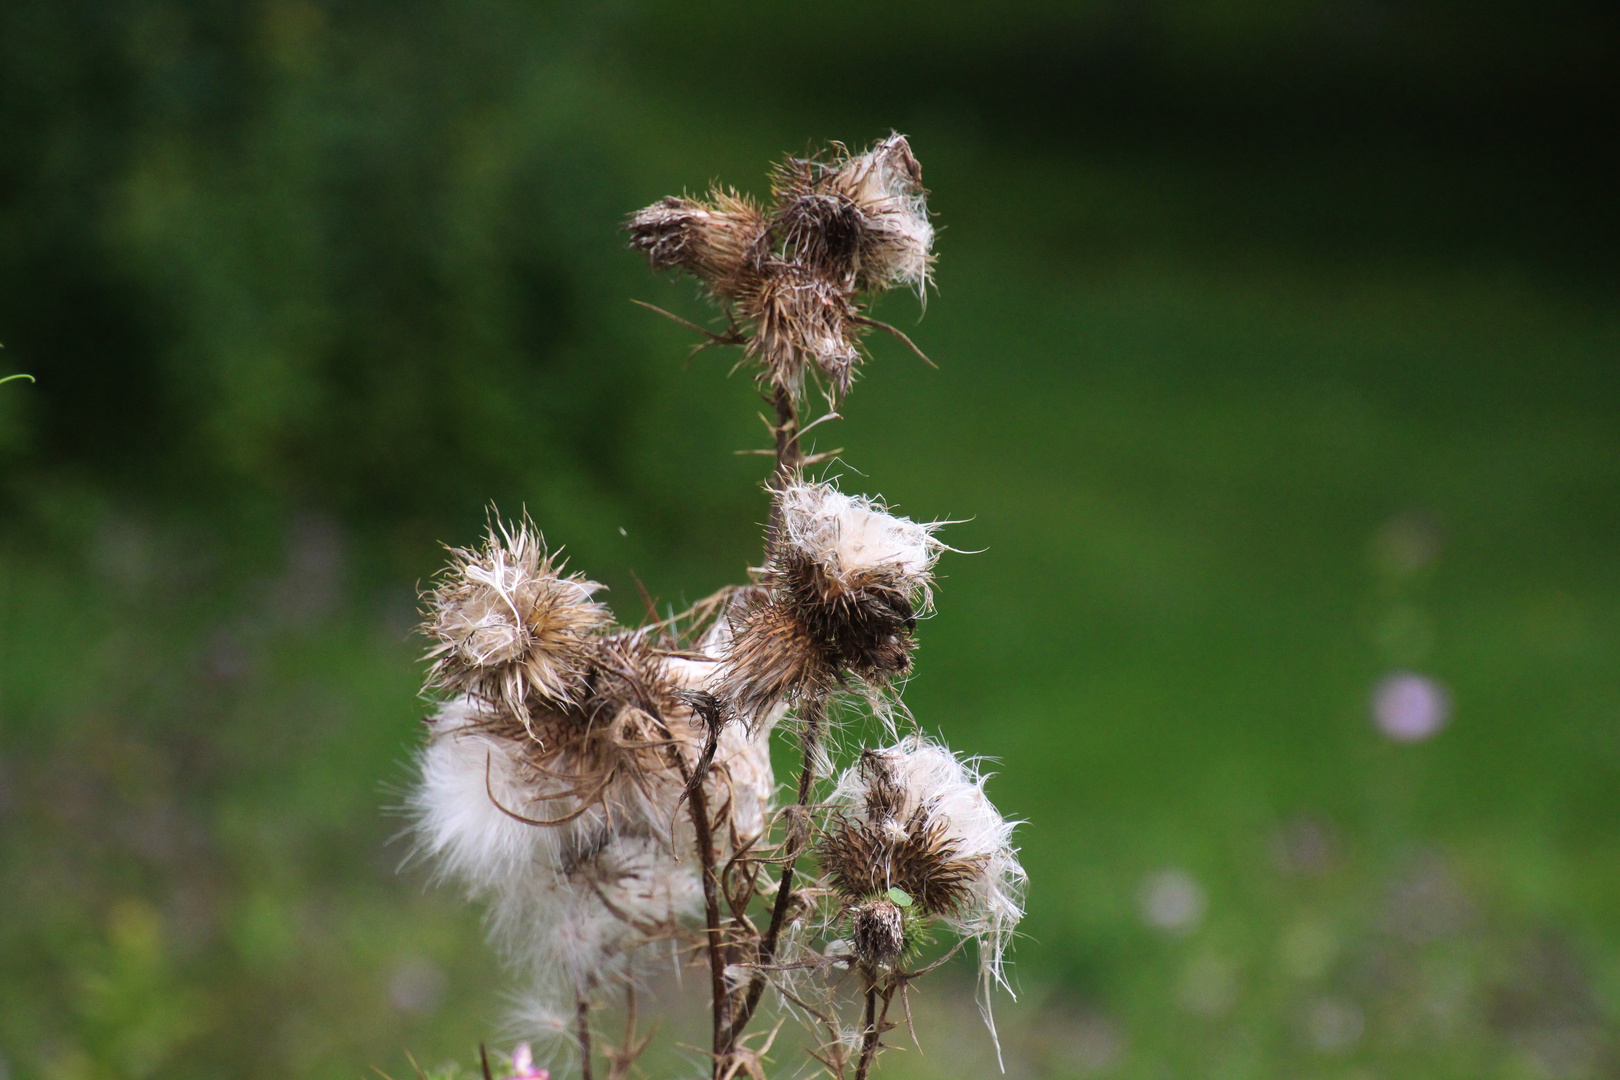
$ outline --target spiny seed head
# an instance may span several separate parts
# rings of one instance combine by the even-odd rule
[[[577,574],[566,576],[531,523],[527,521],[492,526],[481,550],[451,549],[451,562],[427,597],[423,632],[434,641],[426,656],[432,663],[426,680],[429,690],[469,694],[502,707],[525,719],[533,702],[566,706],[578,701],[590,636],[610,620],[606,608],[591,598],[603,587]]]
[[[864,291],[876,292],[900,285],[911,287],[923,298],[932,273],[934,229],[929,221],[920,167],[903,135],[894,134],[860,155],[852,155],[836,143],[831,160],[789,158],[774,171],[774,220],[785,251],[830,280]]]
[[[934,230],[929,221],[920,167],[904,136],[895,133],[865,153],[844,161],[835,172],[833,186],[846,191],[862,212],[865,226],[861,233],[858,286],[871,292],[905,284],[924,298],[935,258],[932,249]]]
[[[893,515],[878,501],[840,494],[831,484],[795,480],[777,494],[777,527],[768,551],[764,577],[766,591],[741,613],[715,689],[744,718],[753,718],[779,701],[827,693],[850,674],[875,687],[909,670],[917,614],[931,603],[932,568],[944,546],[931,535],[935,527]]]
[[[913,734],[891,747],[864,752],[859,762],[842,775],[832,798],[835,817],[821,844],[821,866],[835,892],[848,904],[860,903],[896,885],[913,898],[917,913],[936,916],[949,928],[978,942],[983,1006],[988,1020],[988,992],[994,982],[1006,986],[1003,973],[1006,945],[1022,913],[1022,890],[1027,877],[1010,842],[1016,822],[1006,821],[984,795],[984,777],[944,747]]]
[[[798,481],[787,484],[778,497],[781,519],[780,541],[773,546],[773,555],[799,555],[818,566],[830,581],[846,589],[881,579],[911,599],[915,607],[928,606],[933,568],[945,546],[932,535],[939,524],[918,522],[890,513],[881,500],[839,492],[833,484]]]
[[[852,940],[856,957],[861,963],[870,967],[885,966],[900,958],[906,947],[905,912],[890,899],[875,899],[857,905],[851,910]]]
[[[863,820],[857,817],[840,817],[823,837],[819,850],[821,866],[835,892],[847,902],[856,902],[898,887],[912,896],[919,912],[930,916],[959,913],[970,900],[973,883],[984,867],[982,858],[961,858],[958,847],[944,829],[929,826],[924,817],[915,813],[898,822],[898,830],[891,827],[892,821]]]

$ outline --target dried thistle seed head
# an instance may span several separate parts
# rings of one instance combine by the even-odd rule
[[[760,364],[762,381],[800,397],[807,371],[814,370],[825,380],[836,401],[847,392],[862,358],[857,343],[864,329],[855,319],[857,310],[850,290],[795,262],[773,259],[766,264],[764,272],[739,299],[740,311],[753,330],[747,345],[748,354]]]
[[[935,259],[932,249],[934,230],[929,221],[920,167],[905,137],[896,133],[874,145],[869,152],[841,161],[826,185],[846,195],[860,210],[863,224],[858,249],[858,286],[875,292],[901,285],[914,289],[923,299]]]
[[[836,821],[822,843],[822,866],[837,891],[849,901],[860,901],[896,884],[914,899],[919,913],[938,916],[953,931],[978,942],[982,1007],[990,1024],[988,992],[995,983],[1004,986],[1005,949],[1022,912],[1022,891],[1027,878],[1010,839],[1017,822],[1006,821],[983,793],[985,777],[942,746],[915,734],[890,747],[866,752],[860,763],[843,773],[832,799]],[[903,822],[904,840],[896,840],[886,820]]]
[[[789,158],[776,168],[773,179],[773,227],[787,256],[820,275],[845,287],[876,292],[900,285],[910,286],[924,298],[934,259],[932,248],[934,229],[929,221],[919,165],[904,137],[895,133],[862,154],[852,156],[836,143],[832,160]]]
[[[851,911],[852,941],[856,957],[863,965],[874,968],[888,965],[899,959],[906,949],[905,912],[890,899],[880,898],[856,905]]]
[[[819,847],[820,864],[834,890],[847,903],[855,903],[897,887],[913,898],[920,914],[941,915],[963,911],[972,897],[973,883],[982,869],[982,859],[962,857],[958,846],[941,827],[931,827],[914,811],[894,829],[894,819],[877,820],[841,815],[825,834]]]
[[[432,661],[427,680],[429,690],[472,695],[501,705],[520,718],[528,718],[531,701],[567,705],[578,700],[590,636],[610,620],[606,608],[591,598],[602,587],[578,574],[566,576],[530,522],[492,527],[481,550],[451,549],[451,562],[427,597],[423,632],[434,641],[425,658]]]
[[[430,721],[431,738],[421,757],[421,777],[410,797],[420,852],[433,858],[442,874],[460,881],[471,896],[486,898],[491,933],[508,959],[527,969],[535,981],[531,1002],[571,1010],[577,993],[625,975],[650,942],[667,940],[699,911],[701,896],[695,860],[677,858],[671,849],[667,808],[675,805],[680,783],[665,773],[623,778],[601,787],[595,779],[613,777],[603,770],[602,746],[554,741],[548,755],[511,715],[465,697],[442,707]],[[683,852],[691,845],[691,829],[678,830],[673,844]],[[645,805],[657,802],[657,823],[649,822]]]
[[[633,249],[646,253],[653,270],[681,269],[702,280],[716,299],[735,299],[759,273],[759,264],[768,252],[768,222],[758,206],[745,197],[715,188],[707,201],[670,196],[634,214],[625,225]]]
[[[735,714],[755,730],[778,705],[829,693],[837,684],[836,660],[827,647],[818,641],[788,606],[766,596],[758,599],[738,617],[738,630],[726,648],[714,687],[714,693],[729,704]]]
[[[844,186],[830,181],[836,172],[819,159],[787,157],[773,172],[773,228],[786,258],[826,280],[848,289],[854,285],[866,223],[864,214]]]
[[[550,827],[573,827],[601,816],[620,822],[625,828],[646,827],[666,837],[684,785],[672,751],[699,737],[680,718],[685,714],[679,686],[664,672],[665,651],[653,645],[649,631],[600,633],[587,641],[580,664],[578,692],[570,705],[531,701],[529,713],[522,717],[502,705],[484,706],[471,721],[480,736],[502,742],[526,785],[517,801],[499,798],[498,811]]]
[[[829,693],[848,674],[876,687],[909,670],[917,614],[931,603],[932,568],[944,546],[931,535],[936,527],[893,515],[878,501],[841,494],[831,484],[794,481],[777,495],[777,528],[767,551],[766,593],[738,616],[736,634],[725,655],[715,692],[729,701],[739,716],[750,720],[778,702]]]

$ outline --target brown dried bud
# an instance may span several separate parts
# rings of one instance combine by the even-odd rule
[[[742,315],[754,328],[746,350],[761,363],[764,380],[797,396],[802,392],[805,373],[812,366],[825,379],[836,397],[841,397],[850,386],[862,357],[856,343],[865,329],[854,321],[856,307],[851,290],[798,264],[773,260],[753,290],[741,297]]]
[[[866,967],[876,967],[890,964],[900,957],[905,948],[904,911],[889,899],[876,899],[861,904],[852,909],[853,944],[856,957]]]
[[[717,299],[734,299],[758,281],[760,261],[768,254],[768,226],[765,216],[751,200],[731,192],[714,189],[708,201],[669,196],[631,216],[625,227],[631,234],[631,248],[646,253],[654,270],[685,270],[704,282]]]
[[[929,221],[920,167],[904,137],[895,133],[863,154],[851,156],[839,146],[832,162],[789,158],[775,172],[775,229],[781,236],[784,250],[806,267],[846,287],[875,292],[906,284],[923,296],[931,275],[933,228]]]

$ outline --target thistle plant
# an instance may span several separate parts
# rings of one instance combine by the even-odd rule
[[[706,967],[710,1005],[709,1068],[715,1080],[765,1076],[766,1054],[787,1018],[811,1029],[810,1055],[838,1080],[865,1080],[908,1006],[908,987],[971,942],[978,951],[980,1003],[987,1021],[1021,909],[1023,878],[1008,823],[987,800],[978,767],[920,733],[899,695],[912,664],[919,618],[932,610],[939,525],[898,516],[878,498],[846,492],[810,471],[826,459],[801,447],[814,386],[834,420],[864,361],[863,336],[875,328],[911,340],[866,312],[870,295],[903,285],[925,297],[935,257],[920,168],[905,139],[896,134],[858,155],[841,147],[776,166],[768,205],[718,187],[703,199],[669,197],[629,217],[630,244],[655,268],[693,276],[727,320],[724,331],[705,330],[697,347],[740,346],[775,414],[764,559],[746,583],[724,589],[682,613],[633,627],[617,624],[592,581],[567,569],[530,520],[493,524],[480,546],[457,550],[426,599],[427,692],[437,703],[411,798],[419,849],[487,909],[494,939],[524,981],[520,1022],[528,1038],[575,1048],[584,1078],[601,1057],[612,1080],[626,1075],[648,1040],[637,1032],[638,1000],[659,964]],[[860,750],[836,779],[832,763],[845,720],[872,714],[893,744]],[[777,733],[795,745],[798,776],[779,794],[769,755]],[[605,1009],[623,1010],[624,1036],[605,1044],[597,1027]],[[519,1076],[537,1074],[526,1042],[512,1065]],[[782,1018],[765,1031],[762,1011]]]

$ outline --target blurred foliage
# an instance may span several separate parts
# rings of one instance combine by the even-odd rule
[[[615,231],[627,210],[715,178],[759,191],[768,160],[829,137],[858,144],[898,126],[914,138],[943,224],[939,289],[916,333],[938,373],[883,340],[835,432],[849,478],[919,517],[954,517],[952,558],[908,700],[926,726],[1000,761],[994,796],[1025,825],[1032,909],[1016,958],[1026,994],[1002,1013],[1011,1072],[1055,1076],[1594,1077],[1620,1074],[1620,705],[1617,224],[1608,147],[1617,124],[1616,15],[1599,3],[1186,2],[599,5],[20,0],[0,8],[0,362],[39,379],[0,387],[0,1078],[348,1075],[460,1059],[500,1029],[504,985],[472,911],[402,862],[395,804],[415,738],[414,593],[448,542],[470,540],[490,503],[529,511],[634,617],[637,580],[673,604],[739,578],[757,553],[763,510],[753,389],[714,352],[682,365],[688,334],[627,304],[636,296],[701,319],[689,289],[649,277]],[[924,1047],[885,1060],[889,1075],[978,1076],[993,1066],[960,987],[940,986],[915,1003]],[[1385,740],[1368,717],[1376,681],[1410,668],[1450,688],[1451,725],[1422,746]]]

